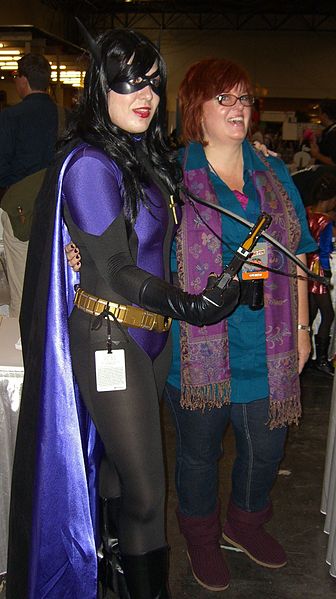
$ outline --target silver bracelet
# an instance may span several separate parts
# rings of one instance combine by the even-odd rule
[[[298,330],[303,330],[309,332],[311,332],[311,327],[308,325],[298,324]]]

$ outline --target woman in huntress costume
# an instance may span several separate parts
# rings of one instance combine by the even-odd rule
[[[114,590],[122,597],[133,599],[170,598],[168,587],[168,553],[164,523],[165,483],[159,413],[159,404],[170,362],[169,318],[181,319],[198,326],[218,322],[236,307],[240,284],[234,280],[223,293],[220,307],[208,300],[208,288],[198,295],[187,294],[170,283],[169,260],[171,242],[181,214],[176,191],[181,179],[180,168],[163,140],[166,70],[160,53],[148,39],[132,31],[116,30],[103,34],[95,43],[90,39],[92,58],[86,77],[83,98],[63,148],[47,176],[37,201],[28,258],[20,322],[25,366],[25,374],[13,474],[7,588],[7,599],[95,599],[98,595],[98,548],[103,555],[101,562],[105,586],[114,578]],[[68,268],[63,248],[71,238],[81,254],[80,278]],[[119,534],[119,551],[112,545],[116,526]],[[114,574],[105,566],[108,560],[114,564]],[[104,516],[99,518],[99,502]]]

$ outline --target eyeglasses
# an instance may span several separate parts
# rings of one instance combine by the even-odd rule
[[[238,100],[239,100],[242,105],[244,106],[251,107],[254,103],[255,99],[253,95],[248,94],[244,94],[240,96],[239,97],[233,94],[220,94],[216,96],[216,100],[218,101],[220,105],[229,107],[230,106],[234,106]]]

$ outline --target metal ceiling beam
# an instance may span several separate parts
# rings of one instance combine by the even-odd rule
[[[129,2],[122,0],[41,0],[48,5],[67,14],[79,16],[92,31],[100,32],[112,27],[146,29],[177,30],[216,30],[297,31],[336,31],[336,0],[321,0],[317,2],[313,0],[287,0],[276,3],[264,0],[182,0],[178,1],[158,0],[136,0]]]

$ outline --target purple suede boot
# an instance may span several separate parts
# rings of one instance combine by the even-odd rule
[[[223,533],[223,538],[231,544],[240,549],[254,561],[263,566],[270,568],[280,568],[286,565],[287,559],[285,552],[281,545],[269,534],[263,529],[263,525],[271,519],[272,513],[272,506],[271,502],[267,507],[260,511],[256,512],[248,512],[241,509],[236,506],[231,499],[229,503],[227,514],[227,520],[224,526]]]
[[[221,536],[220,507],[218,503],[215,512],[208,516],[196,516],[190,517],[183,514],[177,509],[177,517],[181,533],[184,535],[187,545],[187,552],[193,575],[199,584],[210,591],[222,591],[228,588],[230,579],[230,574],[226,564],[220,547],[219,540]]]

